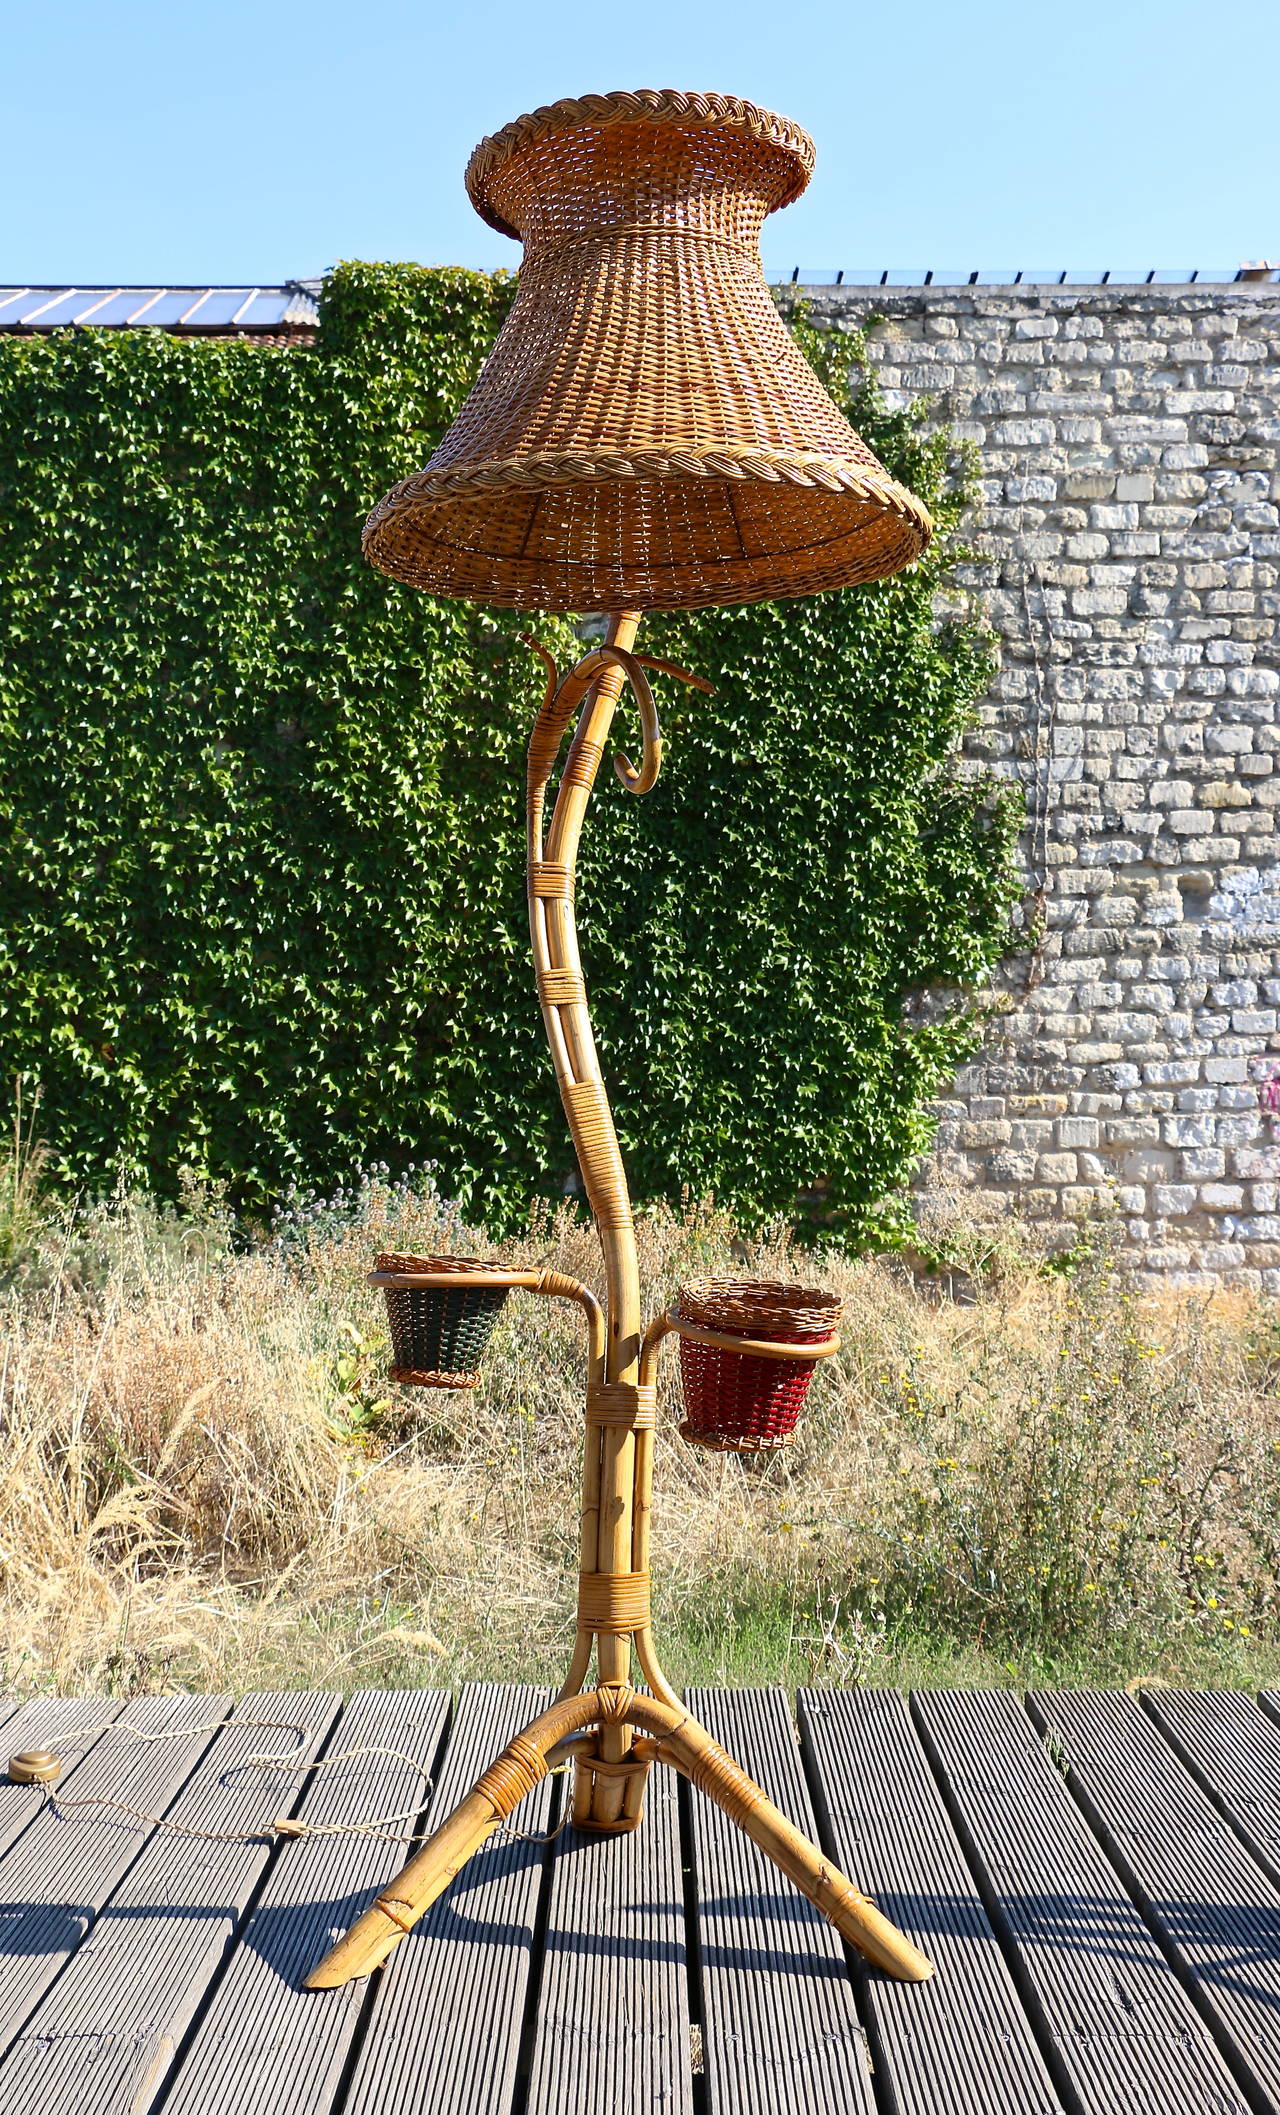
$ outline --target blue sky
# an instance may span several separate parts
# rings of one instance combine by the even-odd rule
[[[537,103],[594,89],[643,86],[721,89],[769,105],[802,122],[818,143],[818,170],[807,197],[766,225],[764,255],[771,268],[1209,268],[1280,253],[1280,127],[1276,120],[1280,4],[1262,0],[1059,0],[1054,7],[917,0],[914,6],[649,0],[644,8],[501,0],[468,7],[388,0],[362,7],[315,0],[47,1],[8,15],[5,209],[0,229],[0,280],[23,283],[267,282],[319,273],[341,256],[514,266],[519,251],[473,215],[461,175],[475,140]]]

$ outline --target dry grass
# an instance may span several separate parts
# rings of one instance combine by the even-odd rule
[[[215,1214],[180,1223],[135,1203],[30,1236],[3,1300],[0,1592],[8,1687],[255,1686],[449,1681],[497,1672],[547,1678],[570,1644],[580,1442],[581,1331],[573,1311],[513,1295],[474,1396],[389,1390],[382,1314],[363,1276],[375,1248],[471,1248],[476,1242],[436,1199],[372,1182],[353,1199],[288,1220],[271,1246],[236,1254]],[[1121,1679],[1136,1672],[1250,1683],[1279,1673],[1280,1454],[1275,1420],[1280,1328],[1271,1309],[1201,1298],[1139,1311],[1102,1253],[1069,1278],[1045,1275],[1009,1233],[951,1229],[984,1257],[980,1290],[922,1293],[899,1264],[795,1257],[780,1238],[748,1252],[713,1211],[643,1221],[643,1268],[654,1304],[684,1275],[729,1267],[764,1276],[801,1269],[846,1298],[845,1349],[818,1374],[799,1444],[761,1463],[692,1451],[677,1437],[675,1396],[666,1403],[655,1506],[657,1632],[674,1677],[718,1680]],[[568,1214],[530,1229],[521,1256],[599,1280],[594,1237]]]

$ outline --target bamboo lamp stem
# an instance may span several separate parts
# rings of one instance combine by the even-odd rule
[[[641,1317],[638,1263],[628,1189],[588,1013],[573,903],[577,855],[585,816],[640,622],[638,611],[612,616],[603,649],[586,656],[564,684],[550,690],[529,748],[529,910],[541,1005],[560,1091],[602,1246],[607,1292],[604,1380],[634,1387],[638,1375]],[[637,1495],[647,1513],[650,1473],[648,1452],[637,1459],[636,1431],[625,1424],[587,1423],[582,1518],[582,1576],[607,1579],[648,1569],[635,1563],[633,1526]],[[542,838],[542,806],[546,781],[582,679],[590,675],[546,836]],[[630,1635],[603,1629],[594,1634],[600,1680],[626,1681],[632,1665]],[[590,1812],[595,1826],[608,1826],[621,1818],[625,1786],[618,1776],[601,1776],[594,1784]],[[637,790],[648,790],[660,755],[651,697],[644,683],[645,762],[637,774],[628,763],[622,776]],[[600,1753],[606,1762],[622,1761],[630,1741],[622,1725],[604,1729]]]

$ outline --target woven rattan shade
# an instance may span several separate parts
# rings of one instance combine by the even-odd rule
[[[812,142],[790,122],[728,97],[645,90],[562,102],[522,118],[478,147],[466,172],[470,195],[485,218],[526,245],[515,302],[476,387],[425,468],[387,494],[365,527],[365,553],[384,572],[430,591],[500,605],[576,612],[699,607],[811,593],[891,573],[918,556],[931,532],[927,510],[886,473],[826,395],[781,321],[763,276],[757,244],[764,217],[802,192],[812,166]]]

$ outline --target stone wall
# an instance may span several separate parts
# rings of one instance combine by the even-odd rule
[[[1280,285],[1246,283],[1200,287],[811,289],[817,318],[873,327],[869,344],[891,402],[929,392],[939,417],[979,444],[983,469],[982,566],[973,573],[1002,639],[1002,672],[969,745],[973,759],[1024,782],[1029,811],[1024,848],[1029,894],[1043,909],[1043,942],[1010,965],[984,1048],[941,1109],[937,1170],[1016,1205],[1059,1244],[1100,1204],[1121,1210],[1130,1257],[1150,1284],[1234,1283],[1280,1292],[1280,712]]]

